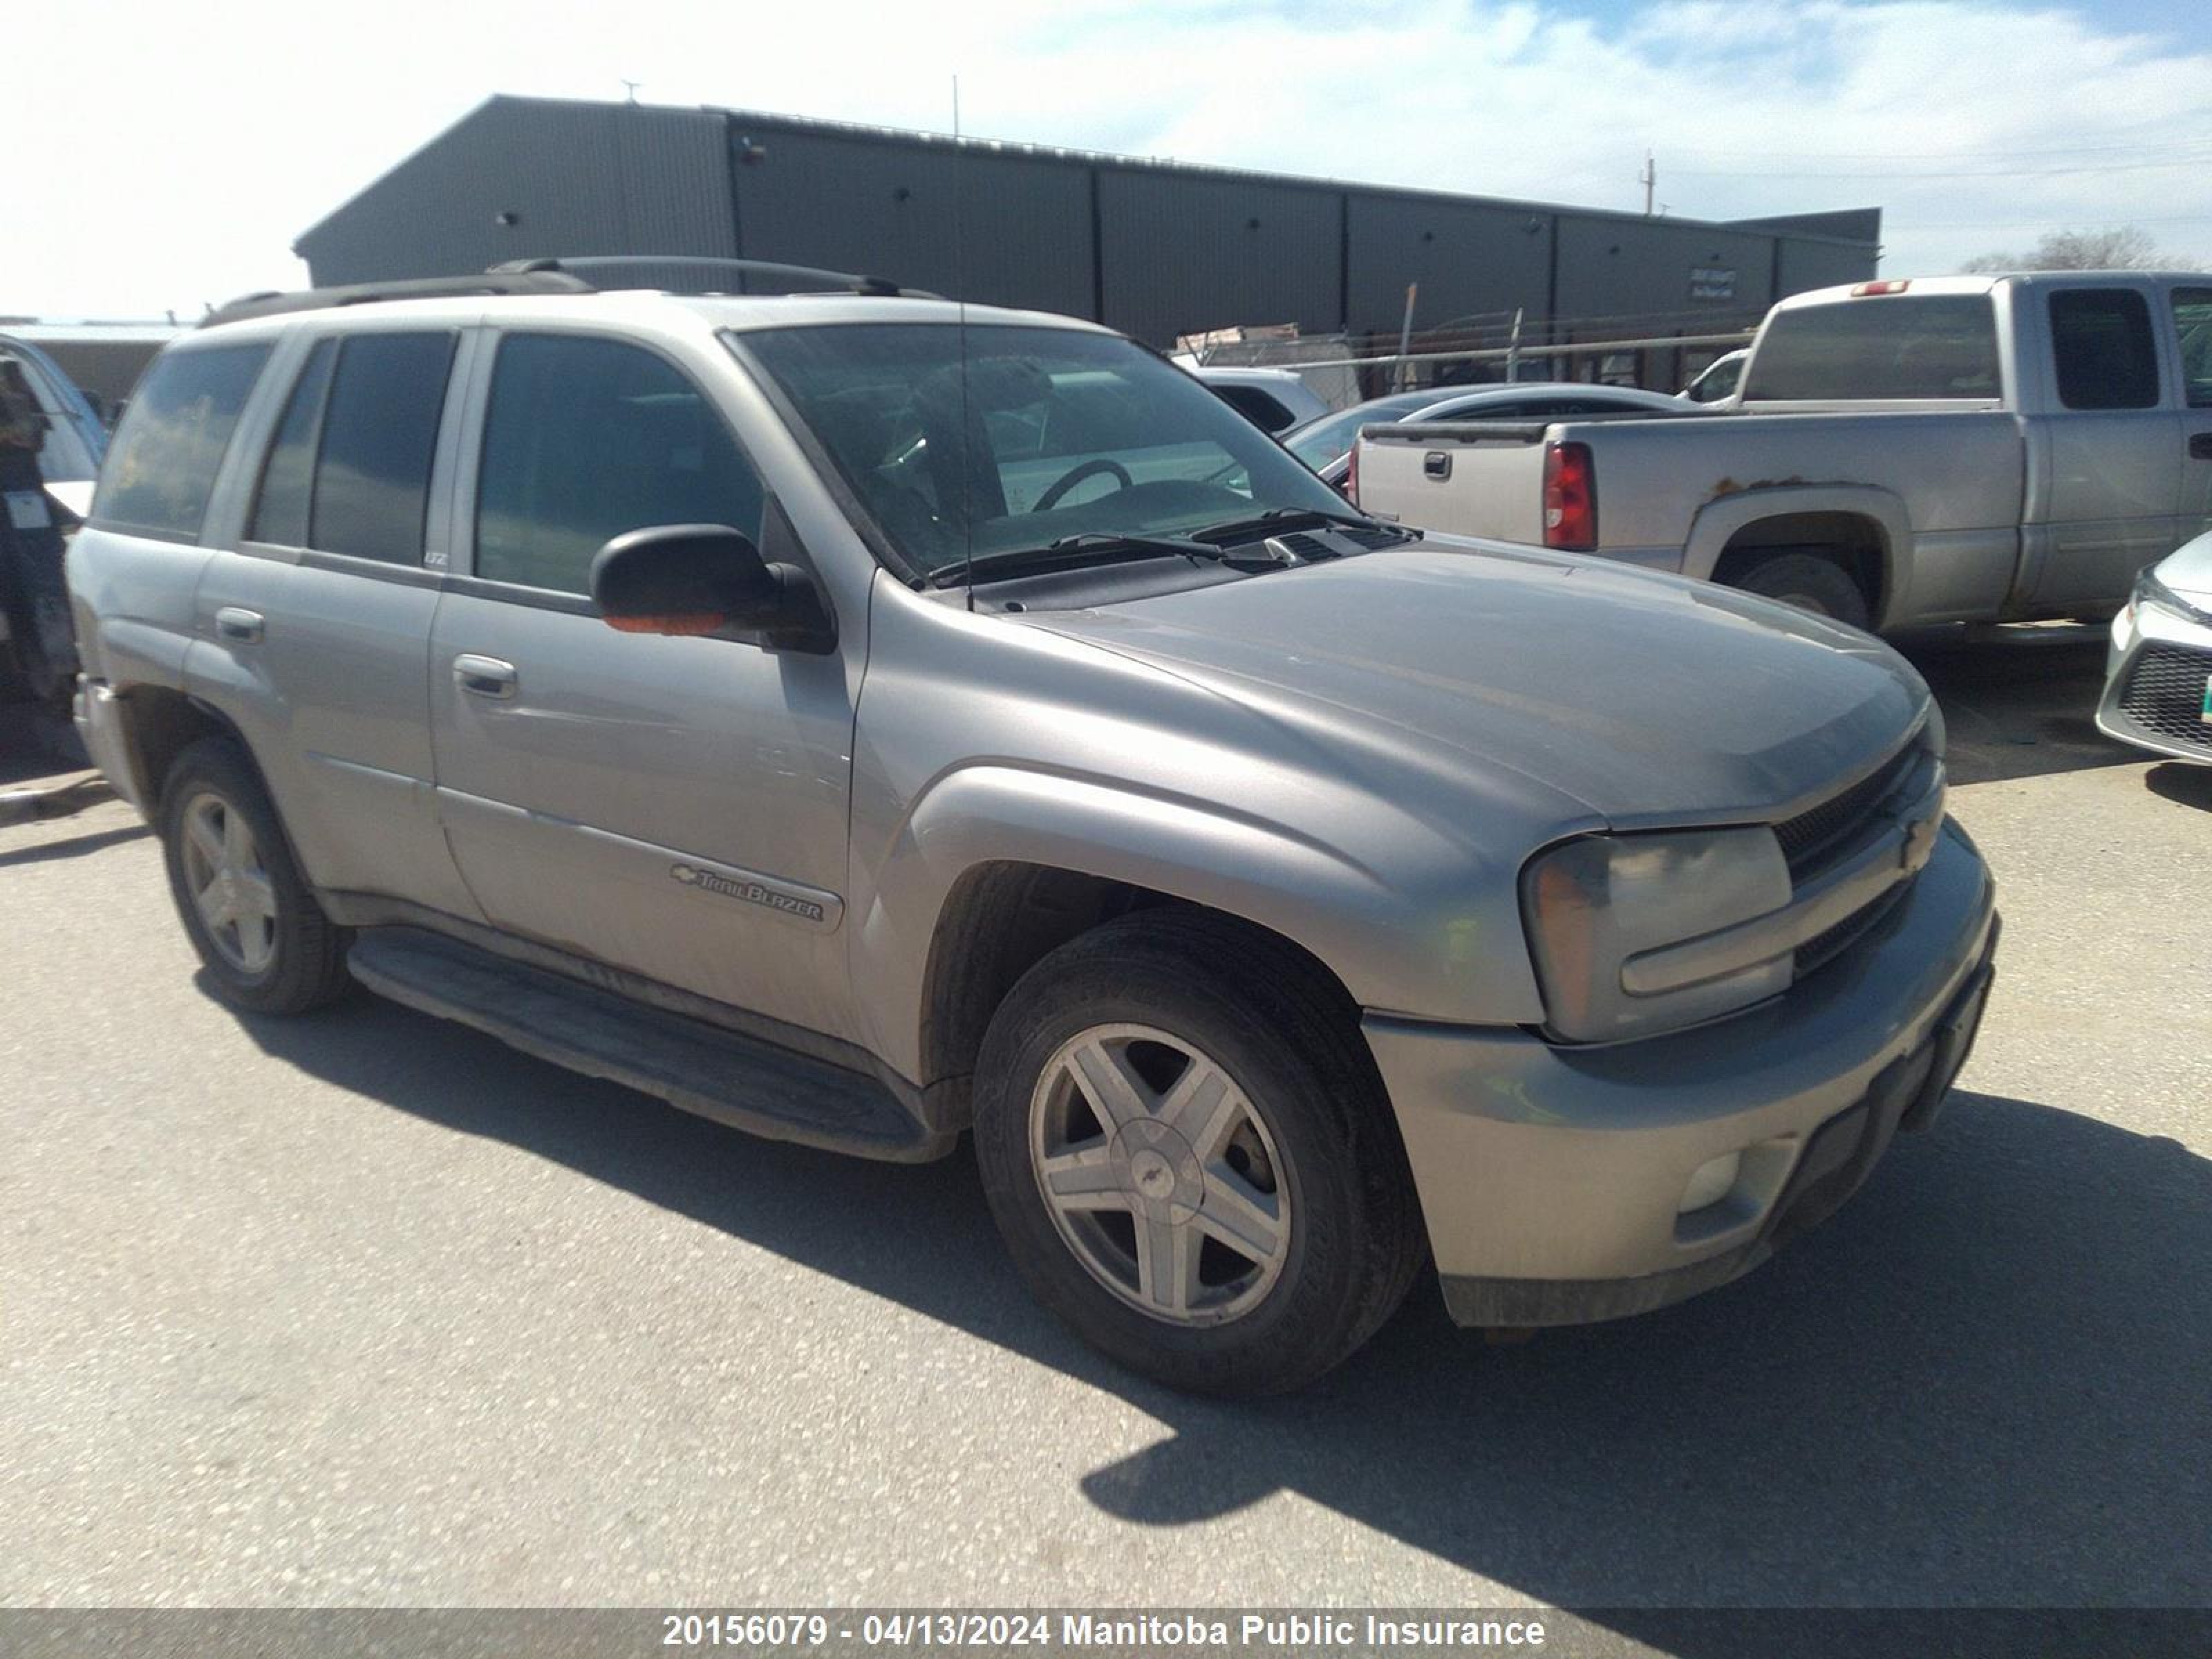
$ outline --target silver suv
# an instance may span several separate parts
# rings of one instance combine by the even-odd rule
[[[1873,638],[1737,592],[1595,561],[1451,541],[1363,519],[1253,425],[1159,356],[1100,327],[887,290],[733,297],[593,290],[572,264],[444,284],[244,301],[163,354],[130,404],[68,573],[86,666],[78,718],[107,776],[160,827],[179,910],[216,991],[243,1010],[299,1013],[349,982],[757,1133],[885,1159],[936,1158],[971,1133],[994,1217],[1036,1296],[1121,1363],[1184,1389],[1245,1394],[1295,1387],[1347,1356],[1386,1319],[1428,1260],[1462,1324],[1525,1328],[1642,1312],[1733,1279],[1848,1197],[1899,1128],[1928,1121],[1964,1057],[1985,997],[1996,922],[1984,862],[1945,814],[1941,721],[1919,678]]]

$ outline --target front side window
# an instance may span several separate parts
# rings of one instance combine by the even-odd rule
[[[1777,311],[1767,319],[1749,364],[1744,401],[1906,401],[1996,398],[2002,392],[1994,308],[1987,295],[1871,295]]]
[[[343,341],[321,421],[320,443],[313,474],[307,545],[317,550],[393,563],[421,563],[430,477],[455,336],[439,333],[362,333]]]
[[[924,574],[955,568],[966,555],[1036,549],[1071,535],[1169,536],[1276,508],[1342,513],[1344,503],[1304,466],[1192,376],[1121,337],[1071,329],[901,323],[780,327],[729,337],[774,377],[878,529],[908,563]]]
[[[2160,387],[2155,343],[2148,307],[2142,293],[2120,288],[2059,290],[2050,295],[2049,311],[2059,397],[2065,408],[2083,410],[2147,409],[2159,404]]]
[[[2172,297],[2173,313],[2180,346],[2186,402],[2191,408],[2212,408],[2212,288],[2176,289]]]
[[[44,483],[78,483],[94,478],[98,465],[75,427],[71,409],[36,362],[0,349],[0,380],[9,380],[27,390],[44,423],[39,436],[38,467]]]
[[[631,529],[675,524],[723,524],[759,542],[765,500],[762,483],[704,396],[681,372],[655,354],[613,340],[565,335],[514,335],[501,340],[495,367],[478,479],[474,574],[483,579],[571,594],[587,592],[590,562],[608,540]]]
[[[265,343],[170,351],[155,362],[136,390],[103,469],[94,506],[94,518],[116,527],[196,541],[219,470],[241,410],[270,351]]]

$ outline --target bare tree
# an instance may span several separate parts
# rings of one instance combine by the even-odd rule
[[[2128,226],[2106,230],[2057,230],[2044,234],[2033,251],[2025,252],[1991,252],[1972,258],[1960,270],[1967,273],[2016,270],[2147,270],[2175,268],[2187,263],[2158,248],[2149,234],[2138,227]]]

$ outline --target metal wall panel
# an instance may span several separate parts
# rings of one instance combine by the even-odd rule
[[[1156,345],[1169,346],[1178,334],[1238,325],[1296,323],[1305,331],[1329,332],[1341,325],[1341,193],[1335,190],[1180,171],[1100,166],[1098,181],[1104,322]]]
[[[504,259],[548,255],[641,252],[726,256],[735,252],[722,115],[708,112],[495,98],[396,167],[295,243],[318,285],[475,272]]]
[[[1362,332],[1395,332],[1402,322],[1407,283],[1419,283],[1414,322],[1417,330],[1431,329],[1480,313],[1510,313],[1519,307],[1533,322],[1546,316],[1553,216],[1522,207],[1474,204],[1443,197],[1349,192],[1349,325]]]
[[[1778,241],[1779,277],[1777,299],[1816,289],[1870,280],[1876,273],[1876,258],[1873,249],[1832,242],[1784,237]]]
[[[1079,163],[970,144],[956,151],[950,140],[898,139],[790,128],[733,116],[729,125],[739,242],[745,257],[853,270],[972,301],[1091,318],[1094,308],[1089,167]]]
[[[1759,314],[1772,301],[1772,236],[1661,218],[1615,217],[1563,213],[1559,216],[1555,314],[1562,320],[1576,319],[1576,332],[1587,337],[1591,331],[1580,319],[1619,319],[1631,334],[1647,322],[1658,332],[1695,331],[1701,316],[1728,324],[1747,313]],[[1704,270],[1732,272],[1729,296],[1698,292],[1694,273]]]

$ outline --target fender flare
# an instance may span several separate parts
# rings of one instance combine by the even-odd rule
[[[1876,485],[1838,483],[1824,484],[1787,484],[1743,489],[1708,501],[1695,515],[1684,549],[1682,574],[1709,580],[1730,542],[1742,532],[1766,520],[1803,514],[1835,514],[1864,520],[1875,528],[1881,565],[1881,614],[1873,618],[1877,627],[1884,616],[1897,612],[1910,587],[1910,554],[1913,536],[1904,501],[1893,492]]]

